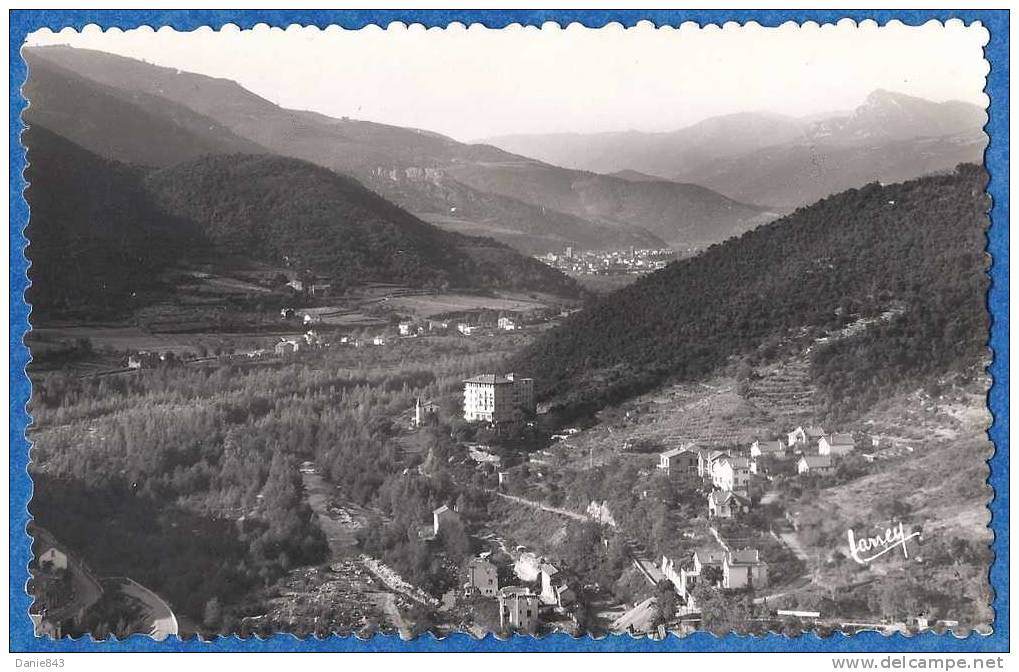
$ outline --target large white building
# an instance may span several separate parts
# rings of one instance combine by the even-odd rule
[[[533,379],[516,377],[512,372],[506,375],[494,374],[485,374],[476,376],[464,381],[464,419],[470,422],[479,421],[494,423],[505,422],[513,420],[517,411],[527,414],[534,413],[535,408]]]

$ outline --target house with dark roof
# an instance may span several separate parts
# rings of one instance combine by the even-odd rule
[[[488,558],[474,557],[466,564],[466,580],[465,588],[468,594],[477,594],[487,597],[495,597],[499,589],[497,568]]]
[[[696,451],[689,447],[676,448],[660,453],[659,460],[658,469],[662,471],[669,476],[696,475],[698,471],[699,455]]]
[[[750,447],[750,457],[757,457],[765,456],[770,457],[779,457],[784,456],[786,449],[785,444],[780,440],[763,441],[759,440],[755,440]]]
[[[816,426],[799,426],[788,434],[788,445],[790,449],[797,448],[801,449],[811,444],[813,444],[822,437],[826,433],[823,428]]]
[[[797,474],[814,474],[823,475],[831,473],[834,468],[833,462],[830,455],[803,455],[797,463]]]
[[[736,518],[749,512],[751,504],[749,499],[743,496],[728,490],[716,490],[708,495],[708,510],[710,518],[730,519]]]
[[[833,433],[819,438],[818,443],[818,454],[822,455],[843,456],[853,452],[856,446],[856,443],[852,435],[847,433]]]

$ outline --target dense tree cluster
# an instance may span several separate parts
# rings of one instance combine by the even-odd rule
[[[847,338],[827,347],[816,347],[815,369],[825,404],[836,411],[840,397],[862,394],[877,380],[885,384],[973,363],[983,355],[987,335],[985,233],[989,203],[985,193],[986,173],[982,168],[963,164],[953,174],[927,177],[894,186],[873,184],[831,197],[669,267],[598,301],[540,340],[521,356],[517,367],[537,376],[540,397],[559,397],[567,407],[586,412],[648,388],[671,376],[691,379],[724,364],[731,357],[799,339],[806,345],[810,340],[860,319],[875,318],[896,306],[905,307],[899,315],[862,337]]]
[[[47,316],[55,312],[96,318],[131,305],[132,295],[156,287],[159,272],[193,244],[196,233],[189,225],[166,214],[157,207],[139,180],[140,170],[95,156],[41,127],[34,126],[22,136],[28,149],[27,188],[25,195],[32,211],[25,234],[30,243],[26,253],[30,260],[28,299],[37,315]]]
[[[30,509],[43,526],[84,556],[101,574],[131,576],[165,596],[175,608],[200,620],[212,596],[225,616],[256,587],[269,585],[290,568],[326,559],[325,540],[305,499],[300,463],[308,459],[349,498],[375,512],[374,530],[363,539],[364,546],[422,587],[438,592],[453,586],[454,566],[472,550],[466,535],[451,530],[427,548],[418,536],[437,506],[455,504],[466,521],[486,516],[486,494],[457,485],[449,472],[450,441],[445,429],[430,427],[415,435],[423,453],[404,455],[398,421],[408,417],[416,398],[447,400],[459,393],[460,381],[474,371],[492,366],[499,352],[479,352],[477,342],[461,340],[432,343],[420,339],[416,358],[395,348],[384,351],[323,350],[285,364],[167,367],[92,379],[53,373],[39,377],[33,400],[33,475],[37,487]],[[422,357],[432,364],[426,371],[416,364]]]

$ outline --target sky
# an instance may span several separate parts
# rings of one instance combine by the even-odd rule
[[[616,23],[597,30],[574,25],[496,29],[455,24],[444,29],[398,24],[354,30],[306,27],[203,30],[186,33],[168,29],[102,30],[93,25],[80,32],[41,30],[29,36],[29,45],[62,44],[111,52],[161,65],[230,79],[281,106],[440,132],[462,141],[522,133],[674,130],[723,113],[766,111],[802,116],[852,109],[879,87],[937,101],[956,99],[987,106],[983,92],[988,66],[982,54],[989,35],[983,26],[930,22],[921,26],[857,24],[847,20],[836,25],[792,24],[766,29],[755,24],[654,29],[648,22],[626,30]]]

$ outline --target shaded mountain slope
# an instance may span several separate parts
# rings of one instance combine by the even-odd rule
[[[815,374],[833,391],[896,383],[974,363],[984,356],[987,331],[984,237],[987,224],[986,172],[969,164],[950,175],[929,177],[884,187],[875,184],[841,193],[664,269],[598,301],[540,340],[516,362],[517,368],[537,375],[540,396],[556,399],[573,408],[595,408],[653,386],[668,377],[694,378],[769,343],[776,347],[786,339],[812,339],[814,335],[900,307],[880,329],[880,338],[865,336],[814,349]]]
[[[493,241],[451,234],[424,222],[362,186],[353,179],[303,161],[276,156],[252,155],[206,157],[154,172],[144,180],[163,210],[198,224],[213,246],[228,254],[238,254],[273,263],[311,269],[330,277],[337,285],[372,280],[385,280],[436,288],[445,286],[540,289],[576,296],[577,287],[564,275]],[[464,250],[475,248],[501,249],[501,264],[478,263]]]
[[[759,208],[735,201],[703,187],[664,180],[652,181],[634,181],[593,173],[567,170],[523,159],[483,165],[461,165],[450,169],[450,173],[463,182],[480,190],[501,194],[602,223],[639,225],[678,249],[690,246],[704,246],[744,232],[775,217]]]
[[[574,297],[583,291],[565,275],[496,241],[446,232],[422,221],[345,176],[300,160],[264,155],[211,155],[154,171],[101,158],[36,124],[23,135],[29,155],[27,199],[31,208],[28,255],[31,261],[29,298],[38,314],[80,314],[94,318],[107,312],[122,312],[143,301],[146,290],[162,289],[157,278],[168,266],[200,260],[213,266],[237,257],[313,270],[332,278],[338,286],[372,280],[406,283],[421,287],[487,289],[527,289]]]
[[[93,82],[59,66],[40,59],[30,59],[30,74],[23,92],[30,104],[24,114],[25,121],[55,130],[76,144],[100,156],[138,165],[165,166],[204,155],[240,152],[261,153],[267,151],[256,143],[238,136],[213,120],[174,102],[138,91],[130,92]]]
[[[22,135],[28,158],[26,199],[31,207],[27,230],[30,286],[27,295],[35,314],[44,316],[56,312],[98,317],[103,313],[128,308],[134,294],[156,287],[155,275],[182,254],[197,245],[200,237],[196,228],[163,212],[142,185],[141,170],[99,157],[39,126],[33,126]]]

